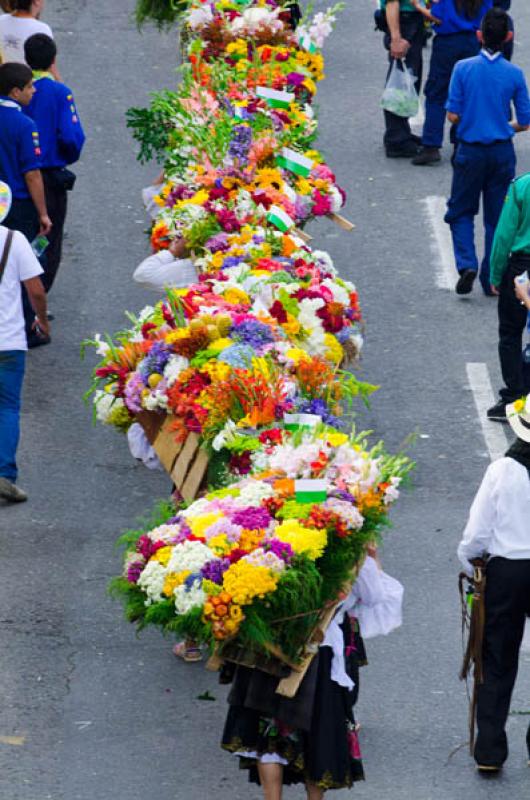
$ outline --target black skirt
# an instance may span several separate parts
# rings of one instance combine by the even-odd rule
[[[294,699],[286,699],[275,693],[278,679],[259,671],[241,667],[237,668],[229,700],[230,704],[222,740],[222,748],[240,756],[240,768],[249,770],[249,781],[260,783],[257,767],[258,760],[264,756],[273,754],[287,761],[283,771],[283,784],[311,782],[324,790],[351,787],[354,782],[364,778],[353,713],[354,693],[331,680],[332,649],[320,648]],[[358,662],[357,654],[348,647],[346,651],[346,670],[353,678]],[[345,634],[351,642],[349,625],[344,625]]]

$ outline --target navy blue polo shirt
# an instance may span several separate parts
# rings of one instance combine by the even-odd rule
[[[530,125],[530,100],[523,70],[509,62],[499,53],[492,55],[483,50],[476,57],[465,59],[457,63],[452,73],[446,110],[460,116],[457,133],[459,140],[469,143],[491,144],[492,142],[509,140],[514,134],[514,129],[508,124],[511,117],[511,102],[515,107],[517,121],[522,125]]]
[[[66,86],[50,77],[45,76],[33,80],[36,91],[30,104],[24,110],[28,117],[34,120],[40,133],[41,151],[41,162],[42,168],[61,168],[73,163],[79,159],[85,139],[85,135],[80,122],[72,91]]]
[[[23,113],[20,104],[8,97],[0,96],[0,179],[9,185],[14,199],[26,199],[30,197],[24,177],[27,172],[39,169],[41,155],[39,133],[36,124]]]

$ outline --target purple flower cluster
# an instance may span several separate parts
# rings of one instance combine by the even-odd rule
[[[228,558],[224,558],[220,560],[218,559],[207,562],[202,568],[201,573],[203,579],[211,581],[219,585],[222,585],[223,579],[223,575],[230,566],[230,562]]]
[[[319,398],[311,400],[303,400],[297,407],[298,413],[306,413],[321,416],[323,422],[333,427],[338,427],[340,423],[340,420],[330,412],[325,401]]]
[[[232,337],[252,347],[254,351],[260,351],[264,345],[272,343],[274,339],[270,326],[264,324],[257,320],[250,319],[233,326],[231,332]]]
[[[141,376],[137,373],[133,373],[126,382],[124,393],[124,401],[126,406],[131,413],[139,413],[142,409],[142,398],[141,396],[146,384]]]
[[[213,253],[226,250],[228,247],[228,237],[225,232],[221,232],[212,237],[205,243],[205,247]]]
[[[166,200],[166,205],[171,208],[179,201],[183,199],[188,199],[194,195],[195,190],[190,188],[183,184],[179,184],[171,191]]]
[[[294,552],[290,544],[281,541],[277,539],[269,539],[263,545],[263,549],[267,552],[271,552],[286,563],[290,563],[294,556]]]
[[[240,125],[234,126],[232,133],[232,138],[229,147],[229,155],[232,159],[236,159],[242,163],[246,163],[252,139],[252,130],[249,125],[244,124]]]
[[[264,508],[248,507],[248,508],[239,510],[233,515],[232,520],[233,523],[239,525],[248,530],[266,529],[269,525],[271,521],[271,517],[268,511]]]
[[[128,567],[127,574],[127,581],[135,584],[137,583],[146,563],[140,560],[131,563]]]
[[[137,369],[141,376],[146,380],[152,372],[162,374],[169,359],[172,354],[171,346],[162,341],[156,341],[153,345],[149,353],[140,363]]]

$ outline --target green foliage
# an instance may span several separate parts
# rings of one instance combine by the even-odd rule
[[[176,514],[176,509],[172,500],[168,499],[166,500],[158,500],[153,509],[148,515],[139,519],[137,525],[134,529],[130,529],[123,533],[117,541],[116,546],[129,550],[134,549],[137,541],[143,534],[165,523]]]
[[[147,21],[155,24],[160,30],[169,28],[176,23],[180,14],[187,6],[187,0],[137,0],[135,12],[135,20],[140,29]]]
[[[110,581],[108,588],[109,593],[112,598],[121,600],[124,606],[124,610],[127,621],[137,623],[139,628],[143,628],[145,624],[144,619],[146,610],[145,603],[145,595],[136,585],[129,583],[126,578],[120,577],[116,577]]]

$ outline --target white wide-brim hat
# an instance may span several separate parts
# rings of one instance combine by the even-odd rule
[[[506,413],[508,421],[513,430],[520,439],[530,444],[530,394],[525,397],[513,403],[506,406]]]
[[[10,187],[4,182],[0,180],[0,224],[8,215],[11,207],[12,201],[12,195]]]

